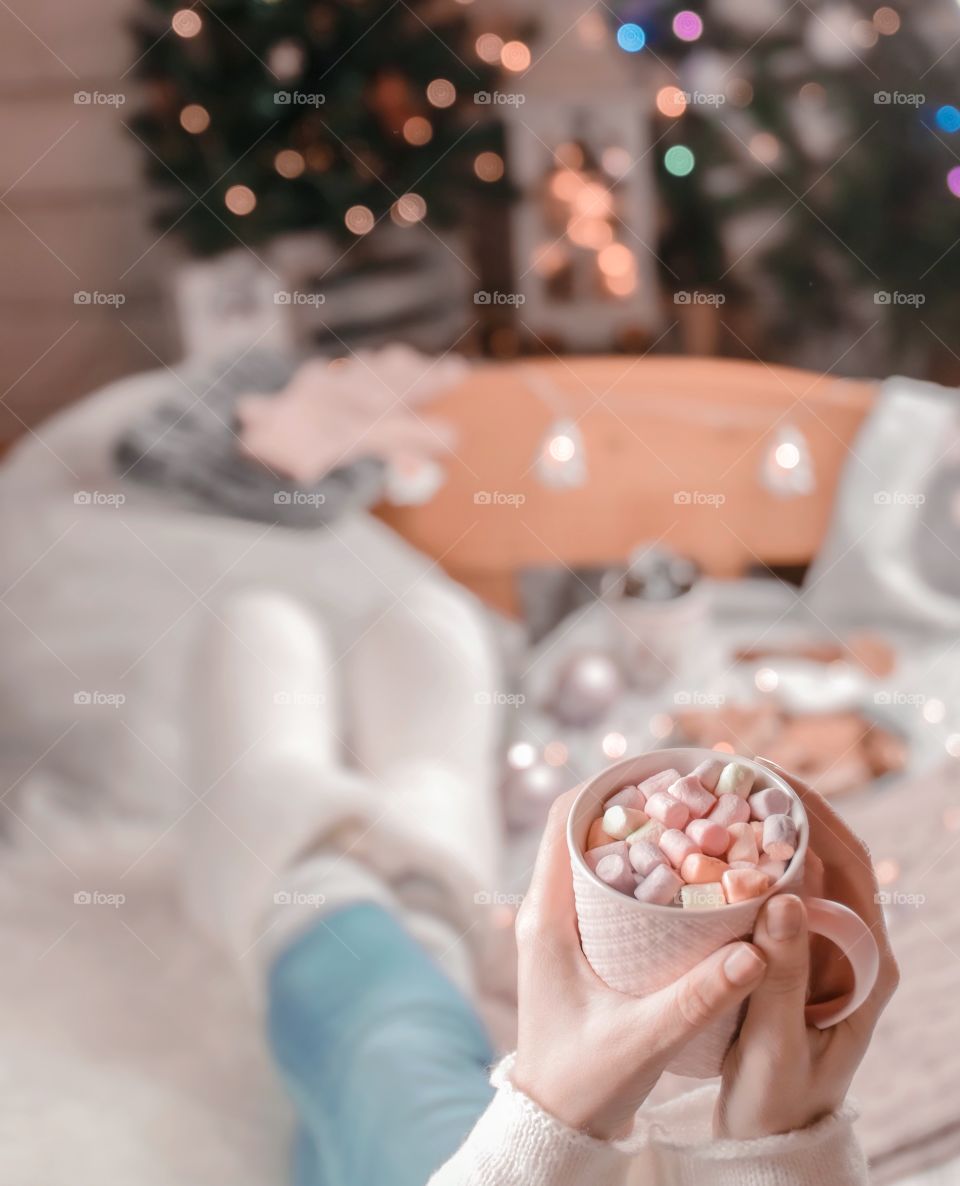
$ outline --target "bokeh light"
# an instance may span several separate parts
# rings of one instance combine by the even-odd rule
[[[899,15],[892,7],[884,6],[877,9],[873,17],[873,22],[878,32],[882,35],[890,36],[898,32],[901,23]]]
[[[490,183],[500,180],[504,174],[504,162],[501,156],[494,152],[487,151],[477,155],[474,162],[474,173],[482,181]]]
[[[953,105],[944,105],[937,110],[935,118],[938,126],[941,130],[950,133],[954,133],[960,130],[960,109]]]
[[[295,150],[285,149],[278,152],[274,159],[274,166],[277,172],[285,178],[292,179],[302,175],[306,166],[306,161],[302,154]]]
[[[754,680],[756,687],[763,692],[772,692],[778,687],[779,681],[779,676],[777,672],[770,668],[760,668],[755,672]]]
[[[646,41],[646,36],[642,27],[629,21],[619,27],[616,34],[618,46],[626,52],[631,53],[638,52],[643,49]]]
[[[175,12],[171,20],[171,27],[178,36],[185,38],[191,38],[197,36],[202,28],[202,21],[200,15],[192,9],[182,9]]]
[[[752,102],[754,95],[754,88],[748,80],[743,78],[734,78],[727,84],[725,94],[730,103],[739,108],[747,107]]]
[[[688,42],[696,41],[703,33],[703,21],[698,14],[689,10],[684,10],[675,15],[672,26],[674,34],[681,40]]]
[[[947,173],[947,185],[951,193],[960,198],[960,166],[955,166]]]
[[[780,154],[780,141],[770,132],[758,132],[750,138],[748,146],[752,155],[760,162],[767,165],[773,164],[778,158]]]
[[[612,177],[621,178],[629,172],[632,166],[630,154],[625,148],[618,146],[612,146],[603,150],[601,157],[601,163],[604,170]]]
[[[669,85],[660,89],[657,93],[655,102],[659,112],[666,117],[675,118],[683,114],[687,106],[687,100],[684,92],[675,86]]]
[[[570,169],[579,169],[583,167],[585,159],[582,147],[574,141],[566,141],[557,146],[554,151],[554,158],[558,164]]]
[[[363,205],[354,205],[348,209],[344,217],[344,221],[348,230],[357,235],[363,235],[372,230],[375,224],[375,218],[371,209]]]
[[[667,150],[664,156],[664,165],[668,173],[674,176],[681,177],[689,175],[695,167],[695,156],[691,149],[684,145],[674,145]]]
[[[409,225],[419,222],[426,216],[427,208],[425,200],[418,194],[412,192],[403,195],[394,203],[391,212],[394,221],[402,225]]]
[[[576,451],[576,445],[572,438],[566,435],[560,434],[551,438],[548,444],[548,453],[553,460],[560,462],[566,462],[572,460]]]
[[[947,752],[951,757],[960,758],[960,733],[952,733],[947,738],[945,742],[945,747]]]
[[[192,134],[200,134],[210,126],[210,117],[208,111],[202,106],[198,104],[190,104],[181,109],[180,118],[181,126],[188,132]]]
[[[426,96],[431,105],[438,108],[446,108],[452,106],[456,99],[456,90],[453,84],[447,79],[438,78],[430,82],[426,89]]]
[[[613,238],[613,230],[609,223],[602,219],[581,217],[569,220],[566,229],[567,237],[576,245],[594,250],[600,250],[612,242]]]
[[[402,129],[403,138],[412,146],[421,146],[427,144],[433,136],[433,127],[429,120],[421,116],[414,116],[405,120]]]
[[[547,764],[556,767],[561,767],[565,765],[568,759],[568,749],[566,745],[559,741],[550,741],[544,748],[544,759]]]
[[[531,63],[531,53],[529,47],[521,41],[510,41],[503,45],[500,54],[500,62],[505,69],[514,73],[518,73],[528,69]]]
[[[879,32],[873,21],[861,20],[854,23],[851,32],[852,41],[861,48],[872,48],[879,39]]]
[[[475,49],[478,56],[481,60],[489,64],[496,64],[500,62],[500,55],[504,45],[503,39],[494,33],[486,33],[479,36],[475,43]]]
[[[610,732],[603,737],[602,747],[604,754],[611,759],[621,758],[626,751],[627,744],[624,735],[618,732]]]
[[[946,706],[942,699],[936,698],[930,698],[925,701],[922,711],[922,715],[927,722],[933,724],[938,724],[943,722],[946,716]]]
[[[786,442],[779,445],[775,451],[775,459],[777,464],[784,469],[791,469],[796,468],[800,461],[800,452],[796,444]]]
[[[526,742],[517,742],[510,746],[507,753],[507,764],[514,769],[527,769],[536,761],[537,753],[533,745]]]
[[[598,266],[603,274],[609,277],[629,275],[634,269],[635,263],[633,254],[628,247],[622,244],[611,244],[600,252],[598,256]]]
[[[256,206],[256,196],[250,188],[244,185],[235,185],[228,188],[224,199],[227,209],[235,215],[242,216],[250,214]]]

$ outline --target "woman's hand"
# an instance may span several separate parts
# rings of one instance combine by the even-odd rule
[[[515,1085],[561,1122],[602,1139],[621,1136],[674,1053],[713,1020],[737,1007],[763,977],[765,961],[750,943],[732,943],[715,952],[675,984],[641,1000],[610,990],[593,972],[581,950],[574,904],[571,867],[564,833],[576,790],[561,796],[552,807],[530,887],[517,918],[519,1027],[517,1053],[512,1078]]]
[[[792,784],[803,800],[810,823],[810,854],[805,871],[807,892],[826,896],[849,906],[868,924],[880,948],[880,970],[876,985],[863,1006],[845,1020],[823,1031],[807,1025],[804,1018],[811,964],[805,909],[800,898],[785,893],[771,898],[761,912],[753,939],[767,960],[768,972],[749,1002],[743,1027],[725,1062],[715,1122],[718,1136],[746,1139],[801,1129],[836,1110],[842,1103],[855,1072],[866,1051],[874,1026],[897,985],[898,973],[877,899],[877,884],[867,849],[821,797],[770,761],[765,763]],[[836,949],[818,940],[814,952],[813,997],[830,997],[849,988],[849,970]]]

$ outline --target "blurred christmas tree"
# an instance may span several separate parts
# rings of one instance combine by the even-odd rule
[[[803,359],[805,337],[832,335],[850,347],[860,332],[870,337],[870,355],[903,366],[905,357],[922,365],[938,348],[937,337],[949,343],[960,314],[960,291],[954,277],[960,231],[960,118],[955,63],[960,34],[960,12],[953,0],[913,0],[899,11],[871,0],[816,0],[795,5],[786,0],[702,0],[689,8],[677,3],[636,0],[619,9],[620,19],[643,27],[647,46],[674,78],[657,92],[658,178],[664,208],[661,253],[668,287],[749,293],[752,312],[770,354]],[[835,361],[811,356],[819,366]]]
[[[137,74],[145,82],[146,102],[134,129],[148,149],[146,168],[162,199],[159,222],[185,239],[195,254],[207,256],[240,243],[255,245],[283,232],[318,229],[349,238],[369,232],[386,214],[401,227],[425,220],[440,227],[462,223],[465,201],[476,191],[503,192],[497,123],[478,119],[474,93],[492,89],[493,69],[465,46],[469,31],[462,14],[419,0],[216,0],[186,8],[168,0],[149,0],[149,11],[135,23],[139,46]]]

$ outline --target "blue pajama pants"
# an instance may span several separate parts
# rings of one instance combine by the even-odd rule
[[[484,1027],[469,1003],[390,913],[373,903],[357,903],[332,912],[295,939],[273,964],[269,982],[269,1033],[274,1056],[300,1118],[292,1179],[296,1186],[425,1186],[431,1175],[455,1152],[493,1096],[487,1073],[494,1056]]]

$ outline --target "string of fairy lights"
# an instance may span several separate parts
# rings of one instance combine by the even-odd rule
[[[505,40],[495,33],[487,32],[475,37],[474,50],[481,62],[500,67],[509,74],[521,74],[531,66],[532,56],[529,46],[520,40]],[[300,74],[303,64],[303,50],[294,41],[280,42],[270,53],[268,65],[278,79],[292,79]],[[409,191],[397,198],[390,210],[391,220],[400,227],[411,227],[424,220],[428,213],[427,201],[419,194]],[[300,177],[310,165],[316,166],[320,162],[307,160],[311,151],[303,152],[293,148],[283,148],[276,153],[273,164],[277,173],[288,181]],[[237,184],[226,189],[223,200],[228,211],[239,218],[251,214],[257,206],[257,195],[249,185]],[[477,153],[473,161],[473,172],[480,181],[492,184],[504,178],[505,164],[501,154],[488,150]],[[403,123],[401,133],[405,142],[414,148],[430,144],[434,134],[433,124],[426,115],[410,115]],[[454,84],[446,78],[437,77],[425,86],[425,101],[437,110],[452,107],[460,97]],[[374,229],[378,219],[372,209],[364,204],[354,204],[345,211],[343,219],[346,230],[357,236],[364,236]],[[203,17],[193,8],[176,10],[171,19],[171,29],[175,35],[186,40],[196,38],[203,30]],[[211,127],[211,114],[200,103],[188,103],[180,110],[179,121],[184,130],[193,135],[201,135]],[[473,0],[457,0],[463,5]],[[318,152],[329,151],[319,145]]]

